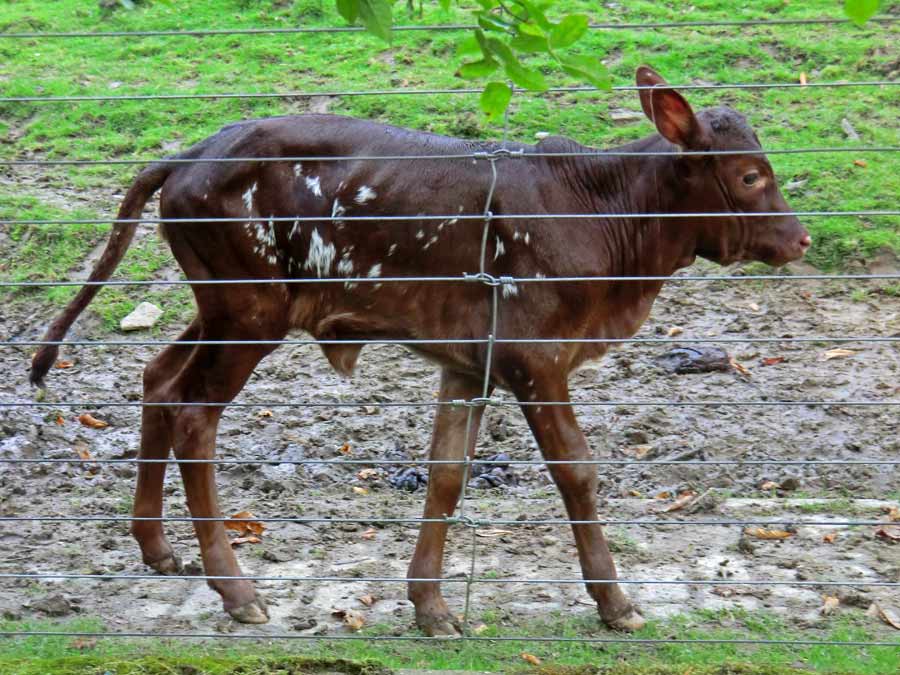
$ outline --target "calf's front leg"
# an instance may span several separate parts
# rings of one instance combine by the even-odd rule
[[[430,466],[428,488],[424,513],[424,519],[440,519],[452,516],[461,492],[463,481],[467,479],[463,458],[474,454],[478,430],[483,413],[482,407],[438,406],[435,418],[430,455],[430,460],[458,460],[456,464],[436,464]],[[408,597],[415,604],[416,622],[420,630],[428,636],[451,635],[461,635],[461,627],[441,594],[439,581],[414,581],[414,579],[436,579],[441,577],[445,543],[449,525],[445,522],[422,523],[413,558],[408,569]],[[482,380],[445,369],[442,373],[439,401],[467,400],[482,395]]]
[[[601,619],[612,629],[632,631],[641,628],[646,622],[616,583],[590,583],[591,580],[616,580],[617,573],[601,524],[597,519],[597,472],[595,464],[551,464],[548,468],[561,494],[570,521],[598,521],[572,525],[580,563],[588,592],[596,602]],[[552,375],[544,378],[536,377],[514,390],[519,401],[558,401],[566,405],[523,405],[522,409],[545,460],[556,461],[590,460],[592,455],[569,402],[568,387],[564,377]]]

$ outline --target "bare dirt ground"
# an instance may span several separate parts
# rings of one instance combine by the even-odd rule
[[[771,527],[785,530],[785,523],[882,519],[900,495],[900,476],[895,466],[776,466],[677,464],[600,466],[601,515],[610,519],[662,519],[672,526],[611,525],[609,529],[622,578],[733,581],[900,581],[900,547],[875,535],[875,526],[798,526],[785,542],[742,538],[742,528],[691,524],[691,520],[771,519]],[[385,407],[389,401],[434,401],[438,383],[436,368],[391,346],[367,347],[352,381],[335,375],[315,346],[283,347],[262,363],[238,400],[251,403],[292,403],[290,407],[228,409],[220,427],[219,456],[277,463],[219,466],[220,500],[226,513],[248,510],[259,517],[419,517],[425,488],[409,493],[390,484],[387,466],[346,465],[296,464],[299,460],[423,459],[427,451],[432,413],[428,408]],[[271,576],[347,578],[345,582],[261,581],[274,620],[264,627],[238,626],[227,620],[214,593],[198,580],[0,580],[0,615],[32,619],[52,613],[42,601],[58,593],[64,597],[59,615],[101,616],[110,630],[209,631],[338,633],[346,630],[334,610],[358,609],[368,624],[383,623],[407,632],[414,617],[402,583],[363,580],[367,577],[403,577],[417,536],[415,524],[271,522],[260,543],[238,548],[246,573]],[[640,407],[622,405],[579,407],[579,418],[598,458],[660,460],[900,460],[896,406]],[[629,345],[580,370],[571,380],[575,401],[694,400],[900,400],[900,356],[895,343],[831,343],[723,345],[751,374],[732,371],[681,375],[664,372],[656,359],[674,345]],[[669,283],[640,337],[665,336],[674,325],[684,330],[678,337],[890,336],[900,334],[900,299],[886,294],[854,295],[846,282]],[[578,579],[577,558],[569,530],[560,525],[487,525],[476,531],[478,576],[492,581],[473,585],[473,618],[489,613],[502,624],[524,623],[554,610],[578,615],[592,610],[581,584],[503,584],[504,579]],[[0,528],[0,573],[146,574],[126,522],[4,522]],[[138,444],[139,408],[90,406],[75,408],[0,408],[0,459],[77,457],[80,449],[95,458],[133,458]],[[84,464],[0,464],[0,516],[128,516],[134,480],[133,466]],[[766,608],[813,626],[819,619],[823,593],[842,596],[843,606],[896,601],[895,587],[717,585],[634,585],[628,589],[651,618],[702,608]],[[71,348],[62,355],[75,366],[51,372],[47,401],[138,401],[142,367],[158,347]],[[515,465],[471,484],[466,513],[478,520],[564,518],[563,510],[544,467]],[[540,458],[520,413],[513,407],[490,407],[479,441],[478,457]],[[2,339],[38,338],[54,310],[39,301],[18,301],[4,307],[0,321]],[[445,593],[455,608],[462,609],[472,536],[468,529],[452,528],[445,570]],[[0,353],[0,402],[34,400],[25,378],[31,349],[3,347]],[[188,522],[174,522],[166,528],[189,570],[199,571],[199,552]],[[187,516],[178,471],[170,470],[166,480],[167,515]],[[658,513],[685,489],[705,496],[692,512]],[[107,338],[89,312],[68,337]],[[111,425],[91,430],[76,420],[85,411]],[[355,407],[306,407],[311,402],[369,402]],[[840,346],[853,354],[822,361],[825,351]],[[158,337],[175,337],[181,326],[166,326]],[[784,487],[781,491],[759,492],[767,480]],[[367,595],[376,601],[369,608],[359,600]],[[702,264],[690,272],[712,272]]]

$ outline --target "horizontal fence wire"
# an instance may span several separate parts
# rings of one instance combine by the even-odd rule
[[[234,35],[274,35],[297,34],[363,33],[367,30],[361,26],[347,26],[238,28],[226,28],[212,29],[208,28],[188,29],[117,31],[60,31],[0,32],[0,39],[119,38],[158,37],[214,37]],[[591,30],[633,30],[676,29],[714,27],[771,27],[804,25],[808,26],[823,25],[843,25],[853,23],[847,18],[822,17],[822,18],[727,20],[635,23],[593,22],[588,25]],[[416,24],[392,26],[392,32],[452,32],[473,30],[479,27],[473,24]],[[899,19],[893,16],[878,16],[868,19],[868,23],[886,25],[896,23]]]
[[[439,518],[253,516],[248,518],[181,516],[144,517],[101,515],[0,515],[0,522],[96,523],[173,522],[264,522],[331,526],[344,523],[412,526],[436,522],[472,530],[471,563],[468,574],[446,577],[244,575],[240,576],[124,574],[86,574],[63,572],[0,572],[1,580],[184,581],[248,580],[266,582],[350,583],[361,582],[405,583],[415,581],[466,584],[465,624],[472,584],[576,585],[583,584],[734,586],[857,587],[896,588],[900,582],[868,579],[815,580],[735,579],[670,579],[494,578],[475,574],[477,530],[489,526],[623,525],[641,527],[735,527],[782,524],[786,527],[871,527],[889,524],[884,520],[860,519],[808,520],[773,516],[732,519],[688,519],[636,518],[579,520],[559,518],[476,518],[464,512],[469,467],[505,465],[542,466],[587,464],[601,466],[699,465],[768,466],[900,466],[900,460],[863,459],[845,460],[692,459],[698,452],[690,451],[681,458],[642,460],[587,459],[583,460],[443,460],[338,458],[293,460],[261,459],[162,459],[0,458],[0,465],[77,464],[88,469],[106,464],[333,465],[407,466],[452,464],[465,466],[459,515]],[[484,338],[393,340],[73,340],[69,341],[1,340],[0,347],[63,345],[72,347],[235,344],[240,345],[382,344],[415,345],[465,344],[486,346],[489,355],[496,345],[562,343],[638,344],[747,343],[896,343],[900,336],[821,336],[697,338],[514,338],[497,336],[498,287],[508,284],[647,281],[858,281],[899,279],[900,274],[696,276],[666,277],[575,277],[529,278],[495,277],[484,272],[485,247],[483,242],[481,272],[460,277],[189,280],[118,280],[107,282],[49,281],[2,281],[0,287],[200,285],[342,283],[438,283],[481,282],[493,291],[493,327]],[[41,219],[0,221],[2,225],[53,225],[115,222],[141,224],[239,223],[469,220],[483,223],[485,240],[493,220],[516,220],[734,218],[733,213],[492,214],[490,208],[499,159],[623,156],[809,154],[837,153],[897,153],[900,147],[783,148],[765,151],[632,152],[625,150],[548,153],[506,149],[454,155],[238,157],[151,159],[0,159],[1,166],[137,165],[158,162],[175,165],[189,163],[490,160],[493,177],[484,213],[452,215],[165,219]],[[899,406],[897,400],[680,400],[514,401],[488,395],[491,356],[487,359],[484,397],[446,401],[306,401],[284,402],[0,401],[0,408],[65,408],[223,406],[238,408],[464,406],[472,410],[488,406],[747,406],[770,407],[811,406]],[[45,103],[238,99],[477,94],[478,88],[396,89],[274,92],[179,93],[0,97],[0,103]],[[459,639],[477,642],[584,643],[636,645],[693,644],[900,647],[897,641],[727,638],[722,639],[522,636],[485,637],[466,633]],[[250,633],[101,632],[20,630],[0,632],[0,637],[59,637],[288,640],[445,641],[443,637]],[[54,32],[0,33],[0,39],[119,38],[362,32],[360,27],[315,28],[185,29],[150,31]],[[616,93],[655,88],[690,90],[757,90],[895,87],[898,80],[864,81],[739,83],[612,87]],[[590,24],[596,30],[847,24],[844,18]],[[900,210],[795,211],[791,212],[742,213],[740,217],[890,217],[900,215]],[[459,31],[475,26],[396,26],[399,31]],[[554,93],[598,92],[593,86],[549,88]],[[870,20],[879,25],[894,24],[900,17],[886,16]]]
[[[498,642],[529,643],[563,643],[645,645],[669,645],[673,644],[706,645],[730,644],[737,645],[827,646],[882,647],[900,648],[900,642],[892,641],[831,640],[726,638],[635,638],[613,637],[543,637],[505,636],[487,637],[475,635],[444,636],[380,635],[339,634],[325,636],[297,633],[196,633],[119,631],[113,633],[78,631],[61,632],[55,631],[0,631],[0,637],[57,637],[199,639],[281,640],[311,640],[323,642],[336,641],[408,642],[445,643],[473,642],[486,643]]]
[[[251,346],[256,345],[294,346],[309,345],[387,345],[410,346],[511,344],[696,344],[729,344],[854,343],[891,343],[900,342],[900,335],[884,336],[824,336],[785,337],[715,337],[605,338],[494,338],[442,338],[428,339],[424,338],[396,339],[381,338],[363,339],[267,339],[194,340],[166,339],[142,340],[135,339],[123,340],[30,340],[26,339],[0,340],[0,346],[64,346],[81,347],[178,345],[182,346],[237,345]]]
[[[157,402],[135,401],[62,401],[58,402],[28,401],[0,402],[0,408],[61,408],[72,407],[93,409],[138,407],[143,408],[219,407],[276,409],[281,408],[362,408],[366,407],[395,408],[426,408],[470,406],[475,407],[483,405],[515,407],[672,407],[861,407],[900,407],[900,400],[686,400],[662,400],[553,401],[509,401],[499,400],[484,402],[476,400],[458,401],[390,401],[386,402],[372,401],[337,401],[331,402],[298,400],[290,403],[276,401],[256,402],[219,402],[197,401]]]
[[[215,286],[285,284],[406,283],[459,283],[473,280],[472,276],[465,274],[454,276],[353,277],[329,277],[317,278],[275,277],[240,279],[169,279],[151,280],[123,279],[99,281],[79,280],[8,281],[0,281],[0,288],[35,288],[81,286]],[[661,281],[669,283],[708,282],[857,281],[900,280],[900,273],[834,274],[772,274],[690,275],[666,276],[659,275],[633,276],[564,276],[542,277],[495,277],[499,283],[508,284],[595,282],[636,282]]]
[[[175,580],[190,581],[245,580],[268,582],[318,583],[336,582],[341,583],[397,583],[420,582],[455,583],[476,583],[488,585],[518,584],[523,585],[578,585],[587,584],[604,585],[621,584],[626,585],[743,586],[778,586],[823,587],[848,586],[855,587],[880,587],[893,588],[900,587],[900,582],[853,580],[765,580],[715,579],[635,579],[533,578],[449,577],[436,577],[344,576],[337,575],[323,576],[290,576],[243,575],[239,576],[124,574],[12,573],[0,573],[0,579],[20,579],[37,580],[70,579],[102,581],[160,581]]]
[[[501,461],[487,459],[481,460],[383,459],[345,458],[291,460],[287,459],[189,459],[167,458],[162,459],[140,458],[91,458],[86,460],[79,458],[0,458],[0,464],[47,464],[116,465],[167,464],[180,465],[195,464],[267,466],[290,465],[383,466],[408,466],[459,465],[464,464],[490,466],[505,465],[518,466],[591,465],[600,466],[707,465],[760,466],[802,466],[809,465],[824,466],[871,465],[900,466],[900,460],[871,459],[819,460],[810,459],[794,460],[762,459],[754,460],[730,459],[701,459],[680,458],[644,460],[632,459],[623,460],[601,459],[567,460],[527,460],[505,459]],[[701,453],[694,451],[686,451],[692,456]]]
[[[468,87],[460,88],[349,90],[339,90],[264,92],[171,93],[143,94],[31,96],[0,96],[0,103],[47,103],[137,101],[155,100],[271,99],[286,98],[332,97],[458,95],[480,94],[482,89]],[[889,87],[900,86],[900,81],[886,80],[868,81],[792,82],[744,83],[641,85],[618,85],[610,87],[612,92],[631,92],[653,89],[660,90],[669,89],[685,91],[706,90],[816,89],[874,87]],[[550,87],[540,92],[516,87],[512,88],[513,92],[521,95],[542,96],[551,93],[564,93],[603,92],[608,90],[586,85]]]
[[[448,154],[377,155],[339,155],[232,157],[189,157],[118,159],[0,159],[0,166],[53,166],[140,165],[160,162],[173,165],[192,164],[241,163],[245,162],[266,163],[368,161],[405,161],[480,160],[502,157],[529,159],[579,157],[630,157],[647,158],[651,157],[720,156],[788,155],[793,154],[893,153],[900,152],[900,147],[890,146],[782,148],[751,150],[654,151],[592,150],[560,152],[528,151],[503,149],[492,152],[483,152]]]
[[[665,527],[706,526],[713,527],[730,527],[754,524],[782,524],[799,527],[847,527],[882,526],[891,524],[883,520],[859,520],[849,521],[835,520],[809,521],[773,516],[752,518],[699,520],[615,519],[576,520],[572,519],[537,519],[521,520],[517,519],[456,517],[432,518],[410,517],[406,518],[374,517],[320,517],[258,516],[248,519],[220,517],[170,516],[151,517],[91,515],[69,516],[12,516],[0,515],[0,522],[109,522],[120,523],[143,522],[249,522],[312,524],[415,524],[432,523],[455,524],[473,528],[489,525],[519,526],[524,527],[574,525],[607,525]]]
[[[267,217],[261,216],[178,218],[96,218],[0,220],[0,225],[20,226],[27,225],[62,225],[107,223],[153,225],[182,225],[224,223],[253,224],[298,223],[403,222],[434,221],[468,221],[483,222],[484,215],[458,213],[454,214],[433,214],[374,216],[323,215],[319,216],[287,216]],[[900,210],[893,209],[871,210],[831,210],[742,212],[662,212],[632,213],[499,213],[490,215],[492,220],[590,220],[594,219],[619,220],[632,220],[649,219],[672,220],[703,218],[733,219],[738,216],[742,218],[805,217],[844,217],[855,216],[878,217],[891,217],[900,215]]]

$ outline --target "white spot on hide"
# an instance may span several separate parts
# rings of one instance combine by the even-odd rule
[[[320,177],[317,176],[313,177],[306,176],[305,180],[306,186],[314,195],[318,197],[322,197],[323,195],[321,188],[321,184]]]
[[[379,263],[372,266],[369,271],[367,275],[369,278],[373,278],[381,276],[382,265]]]
[[[397,248],[398,245],[394,242],[389,248],[387,255],[392,256],[395,252]]]
[[[503,243],[500,237],[496,235],[496,243],[494,259],[496,261],[499,257],[505,253],[505,248]]]
[[[513,297],[518,295],[518,289],[516,283],[504,283],[502,286],[502,297],[505,298]]]
[[[294,164],[293,169],[294,175],[299,178],[302,173],[302,164],[298,162]]]
[[[366,185],[362,185],[358,190],[356,195],[355,200],[357,204],[364,204],[369,201],[373,199],[377,196],[374,190]]]
[[[252,212],[253,206],[253,196],[257,190],[258,186],[255,181],[249,189],[243,194],[243,201],[245,206],[248,213]]]
[[[316,229],[314,229],[311,238],[307,259],[303,268],[310,270],[315,270],[318,277],[322,277],[327,276],[330,272],[336,253],[334,245],[330,243],[326,245]]]
[[[417,240],[421,240],[423,239],[425,235],[424,231],[420,229],[421,230],[418,230],[415,236]]]

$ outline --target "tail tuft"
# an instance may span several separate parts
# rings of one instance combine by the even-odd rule
[[[45,377],[57,359],[60,348],[56,345],[44,345],[37,351],[32,360],[29,376],[29,380],[32,385],[41,389],[45,388]]]

